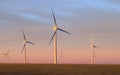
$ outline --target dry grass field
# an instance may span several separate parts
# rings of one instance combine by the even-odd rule
[[[83,64],[59,64],[55,65],[51,64],[26,64],[28,65],[20,64],[0,64],[0,75],[120,75],[120,65],[112,65],[108,64],[110,65],[101,64],[97,65]]]

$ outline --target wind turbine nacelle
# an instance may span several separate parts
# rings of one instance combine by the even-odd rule
[[[93,45],[89,45],[92,47],[93,47]]]
[[[94,48],[97,48],[97,46],[93,45]]]
[[[23,43],[26,43],[25,39],[24,41],[23,39]]]
[[[52,30],[54,30],[54,31],[58,29],[57,27],[53,27]]]

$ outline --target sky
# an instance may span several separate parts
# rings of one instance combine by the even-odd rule
[[[21,53],[21,50],[23,46],[23,38],[21,30],[22,27],[26,35],[27,40],[29,40],[35,43],[34,45],[27,45],[27,62],[30,63],[53,63],[53,41],[49,46],[49,42],[54,32],[52,29],[53,25],[54,27],[53,19],[50,7],[52,5],[56,18],[59,27],[71,33],[70,35],[60,32],[58,32],[58,61],[59,63],[80,64],[89,64],[90,62],[90,43],[91,45],[90,36],[91,32],[93,36],[95,41],[95,45],[99,48],[95,48],[94,50],[96,54],[96,63],[99,64],[119,64],[120,62],[120,33],[119,35],[120,29],[120,1],[118,0],[0,0],[0,63],[23,63],[23,53]],[[6,60],[8,59],[1,53],[5,53],[7,50],[11,50],[10,51],[9,55],[10,61]],[[61,49],[62,50],[65,57],[61,61],[59,57]]]

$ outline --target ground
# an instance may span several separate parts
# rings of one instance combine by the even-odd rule
[[[0,64],[0,75],[120,75],[120,65],[115,65],[111,64],[113,65],[109,64],[110,65],[102,64],[95,65],[85,64],[56,64],[58,65],[50,64]]]

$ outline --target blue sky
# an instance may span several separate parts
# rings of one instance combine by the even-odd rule
[[[49,45],[48,44],[53,32],[51,28],[54,26],[53,20],[50,7],[52,3],[54,11],[59,27],[63,28],[71,33],[71,35],[67,35],[63,33],[58,32],[59,48],[61,48],[62,47],[65,51],[66,57],[68,57],[69,61],[72,62],[69,55],[73,55],[70,53],[74,53],[72,58],[76,58],[82,59],[85,58],[85,60],[79,60],[79,61],[76,59],[74,63],[77,62],[81,63],[90,61],[89,60],[89,51],[90,37],[90,33],[93,33],[97,45],[99,46],[98,51],[96,51],[96,55],[97,53],[99,58],[98,61],[99,63],[104,63],[108,60],[111,63],[120,63],[117,59],[120,58],[119,54],[120,34],[119,35],[120,29],[120,1],[118,0],[34,0],[1,0],[0,3],[0,36],[1,34],[0,42],[1,40],[0,46],[1,50],[8,49],[12,50],[11,54],[11,58],[15,58],[13,57],[12,56],[12,52],[16,55],[18,54],[17,58],[22,58],[20,52],[22,45],[22,40],[23,38],[21,32],[21,28],[22,26],[25,31],[26,35],[29,40],[31,40],[37,44],[32,46],[30,45],[29,44],[28,49],[32,52],[28,52],[28,54],[37,53],[35,52],[41,53],[43,52],[43,55],[39,58],[42,60],[44,58],[41,58],[42,57],[48,58],[44,54],[46,52],[49,57],[49,60],[51,60],[53,51],[52,45],[53,44]],[[110,58],[113,52],[115,52],[113,58],[114,60],[115,58],[115,62],[114,62],[107,58]],[[110,50],[110,53],[107,55],[105,53]],[[45,61],[44,59],[43,62],[49,62],[47,58]],[[80,56],[79,52],[85,54]],[[34,58],[39,59],[38,57],[34,56]],[[104,61],[102,62],[101,61],[104,57]],[[33,50],[35,47],[36,51]]]

